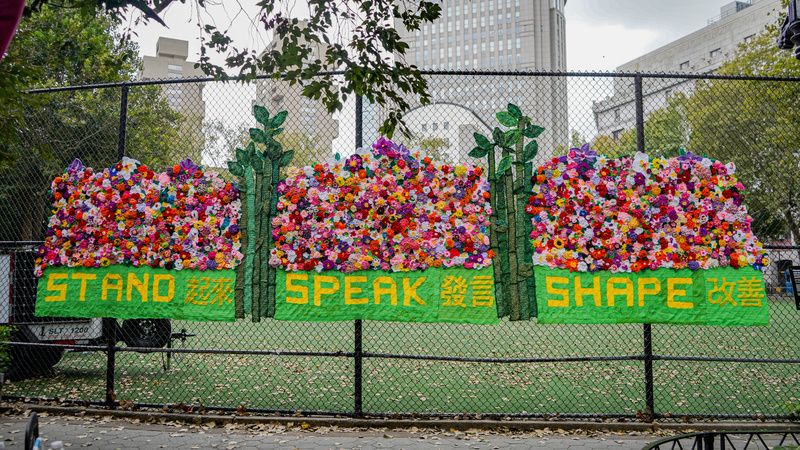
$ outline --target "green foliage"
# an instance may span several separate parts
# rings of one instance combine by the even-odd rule
[[[495,114],[498,121],[501,124],[507,127],[516,127],[519,118],[515,118],[510,112],[505,111],[501,111]]]
[[[754,232],[763,240],[781,238],[791,234],[800,242],[800,179],[793,168],[797,168],[797,151],[800,146],[800,117],[797,113],[797,100],[800,96],[800,82],[717,80],[697,81],[692,95],[675,94],[671,97],[666,107],[650,114],[645,123],[645,146],[651,156],[678,157],[685,148],[721,161],[735,163],[738,179],[746,186],[745,201],[752,219]],[[749,43],[740,46],[736,56],[719,69],[719,74],[782,77],[800,77],[800,61],[775,46],[778,27],[771,27]],[[598,136],[593,143],[594,149],[612,158],[634,154],[636,150],[636,130],[626,130],[616,141],[607,136]]]
[[[6,372],[9,368],[11,360],[10,350],[10,346],[7,344],[0,344],[0,373]],[[11,340],[11,336],[15,329],[15,327],[10,325],[0,325],[0,342],[8,342]]]
[[[502,175],[511,168],[513,162],[513,158],[510,156],[506,156],[501,159],[498,165],[497,169],[497,173],[498,175]]]
[[[7,55],[0,64],[0,240],[36,240],[41,238],[50,210],[47,189],[52,178],[61,173],[73,159],[80,158],[85,164],[98,168],[107,167],[118,161],[117,147],[120,99],[118,89],[86,90],[33,95],[24,93],[29,88],[131,80],[135,76],[140,63],[136,46],[120,42],[115,22],[105,14],[87,14],[67,8],[57,10],[44,7],[37,14],[23,20]],[[163,165],[180,138],[181,115],[171,109],[158,86],[132,87],[129,94],[127,147],[131,156],[151,165]],[[26,207],[20,208],[20,199],[25,199]]]
[[[538,144],[536,140],[532,140],[526,144],[524,148],[523,159],[524,162],[529,162],[534,159],[538,152]]]
[[[478,146],[479,147],[475,147],[467,154],[471,157],[476,158],[482,158],[487,156],[489,152],[489,150]]]

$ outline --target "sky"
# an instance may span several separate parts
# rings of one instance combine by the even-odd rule
[[[709,19],[718,15],[722,6],[732,0],[568,0],[565,10],[566,26],[567,69],[573,71],[612,71],[620,65],[705,26]],[[169,28],[153,23],[132,27],[142,55],[155,55],[157,37],[162,36],[189,40],[190,60],[198,60],[200,47],[198,23],[215,25],[221,29],[227,29],[236,46],[259,50],[266,47],[270,37],[258,33],[257,10],[253,5],[255,1],[207,0],[207,10],[196,10],[192,2],[172,4],[163,17]],[[611,80],[570,79],[568,87],[570,129],[580,129],[585,139],[591,139],[594,120],[591,111],[591,103],[611,94]],[[236,125],[248,121],[255,90],[252,86],[238,88],[233,96],[229,86],[216,86],[212,83],[204,90],[207,103],[206,119],[220,119]],[[338,148],[352,148],[353,134],[348,118],[352,116],[352,104],[346,104],[340,123],[340,133],[333,145]],[[293,17],[307,17],[307,10],[303,1],[283,0],[284,8],[291,4]],[[212,55],[212,61],[221,64],[224,58]]]
[[[567,37],[567,64],[569,70],[612,70],[619,65],[706,25],[707,20],[719,14],[719,8],[731,0],[569,0],[565,8]],[[204,24],[213,24],[221,28],[229,27],[236,46],[263,49],[269,38],[256,33],[257,25],[252,25],[250,19],[256,18],[257,8],[251,6],[241,9],[239,5],[251,5],[256,2],[218,0],[218,4],[210,6],[207,11],[195,11],[192,2],[171,5],[164,18],[169,29],[155,23],[133,27],[139,35],[135,38],[143,55],[154,55],[157,37],[162,36],[182,39],[190,41],[190,53],[194,59],[199,57],[200,44],[197,23],[199,17]],[[308,13],[301,1],[291,11],[300,18]]]

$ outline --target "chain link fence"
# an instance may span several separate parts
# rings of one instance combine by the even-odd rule
[[[643,147],[650,155],[677,156],[682,148],[734,164],[745,187],[754,230],[766,245],[771,261],[765,277],[771,306],[769,327],[719,327],[651,325],[538,325],[536,321],[502,322],[496,326],[375,322],[312,323],[240,320],[232,324],[151,320],[74,320],[38,318],[32,315],[36,289],[33,262],[50,213],[48,185],[75,157],[94,168],[108,167],[125,155],[159,169],[189,158],[230,178],[225,165],[236,147],[247,143],[253,103],[289,112],[282,143],[297,150],[293,164],[315,164],[372,144],[386,112],[366,101],[348,101],[342,111],[332,116],[287,83],[266,78],[247,83],[176,79],[37,90],[30,93],[36,100],[19,127],[21,139],[15,161],[0,169],[0,318],[10,336],[2,339],[11,358],[2,392],[4,398],[54,400],[127,408],[154,406],[195,411],[209,409],[311,414],[518,417],[677,418],[696,417],[785,419],[798,412],[800,395],[800,320],[786,270],[800,262],[798,153],[800,148],[799,80],[662,74],[453,72],[427,73],[434,103],[415,106],[404,118],[412,135],[396,139],[446,163],[469,162],[474,132],[489,133],[496,124],[494,113],[512,102],[547,129],[540,142],[536,164],[586,142],[611,157],[628,155]]]

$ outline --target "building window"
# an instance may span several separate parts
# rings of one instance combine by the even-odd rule
[[[448,32],[452,32],[453,30],[453,25],[452,21],[448,21],[447,26],[447,30]]]
[[[680,70],[688,70],[690,62],[688,61],[687,61],[680,63],[680,67],[679,65]]]
[[[710,53],[710,58],[713,59],[714,59],[720,56],[721,54],[721,48],[716,48],[718,49],[711,50]]]
[[[521,48],[521,40],[520,38],[516,38],[516,48],[519,49]]]
[[[167,74],[168,78],[181,78],[183,74],[182,72],[183,68],[181,65],[177,65],[169,64],[168,67],[168,72]]]
[[[615,122],[619,122],[621,117],[620,110],[619,108],[618,108],[614,110],[614,116]]]
[[[444,130],[448,130],[449,128],[449,123],[448,121],[444,121],[443,124],[443,128]]]
[[[622,129],[618,129],[620,130],[616,130],[612,131],[612,139],[616,141],[618,141],[620,138],[623,131]]]

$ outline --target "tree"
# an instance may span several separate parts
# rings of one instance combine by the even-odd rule
[[[700,153],[706,153],[715,159],[735,162],[738,177],[747,188],[746,199],[756,233],[763,239],[781,236],[791,233],[796,243],[800,241],[800,183],[798,159],[800,155],[800,116],[797,112],[797,105],[800,98],[800,82],[710,80],[697,84],[694,94],[686,100],[686,108],[691,134],[691,148]],[[775,44],[778,27],[773,27],[739,49],[737,56],[720,68],[719,73],[781,77],[800,77],[800,61],[795,60],[790,53],[779,50]]]
[[[427,156],[436,161],[447,162],[453,158],[447,156],[451,146],[449,140],[441,137],[431,136],[422,137],[412,143],[412,147],[418,147],[423,155]]]
[[[308,0],[310,15],[308,22],[296,19],[281,11],[282,2],[277,0],[262,0],[257,3],[261,10],[251,21],[261,25],[265,34],[273,34],[276,46],[260,54],[251,49],[236,47],[226,30],[207,24],[200,26],[202,48],[199,65],[205,73],[223,79],[229,78],[226,68],[237,70],[239,75],[250,78],[262,73],[303,87],[302,95],[322,102],[330,113],[341,110],[347,97],[354,94],[363,96],[371,103],[386,109],[387,115],[380,131],[390,137],[398,124],[407,135],[408,131],[402,121],[402,114],[410,108],[408,94],[418,97],[421,104],[428,104],[427,83],[417,68],[406,63],[403,57],[410,46],[402,40],[395,24],[412,31],[419,30],[422,24],[436,20],[442,14],[439,2],[428,0],[412,2],[401,0],[368,0],[350,1]],[[32,0],[26,8],[27,15],[36,14],[45,4],[54,3],[93,15],[97,7],[103,7],[118,20],[130,7],[142,14],[137,20],[164,22],[159,16],[174,0],[58,0]],[[213,63],[209,51],[217,51],[226,55],[224,67]],[[206,8],[207,0],[194,0],[198,9]],[[329,71],[340,71],[338,78]],[[322,47],[323,54],[314,51]],[[397,55],[394,59],[386,55]]]
[[[51,10],[45,6],[33,17],[23,21],[8,54],[0,64],[0,82],[7,88],[0,93],[0,122],[4,127],[0,147],[3,162],[0,166],[0,240],[35,240],[40,238],[49,212],[48,188],[51,179],[62,172],[73,159],[80,158],[85,163],[96,168],[108,167],[118,160],[119,89],[84,90],[38,94],[23,94],[26,89],[36,86],[56,86],[131,79],[139,64],[136,48],[131,43],[121,43],[115,31],[116,24],[110,17],[101,14],[93,16],[68,10]],[[128,154],[148,164],[161,165],[170,159],[170,150],[179,144],[178,128],[181,121],[180,115],[169,107],[157,86],[131,89],[128,108]]]

